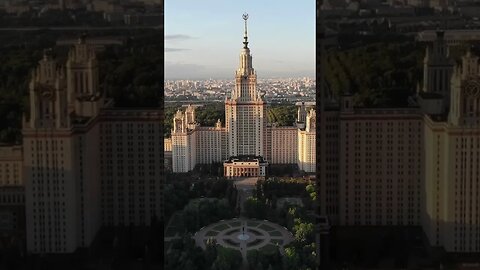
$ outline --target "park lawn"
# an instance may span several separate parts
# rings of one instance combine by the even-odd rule
[[[260,251],[266,253],[272,253],[278,250],[278,247],[277,246],[272,244],[269,244],[265,246],[261,248],[260,247]]]
[[[274,228],[265,224],[262,224],[258,227],[260,228],[267,231],[271,231],[275,229]]]
[[[282,245],[283,244],[283,240],[281,239],[273,239],[270,241],[274,244]]]
[[[255,246],[264,241],[261,239],[257,239],[255,240],[247,243],[247,247],[250,247]]]
[[[240,226],[241,223],[238,221],[233,221],[235,222],[231,222],[228,224],[232,227],[236,227]]]
[[[240,230],[238,229],[233,229],[229,231],[224,234],[227,235],[229,236],[235,233],[240,233]]]
[[[183,226],[182,221],[179,214],[178,213],[174,213],[176,214],[173,214],[168,225],[168,226],[165,231],[165,235],[166,237],[170,237],[175,236],[175,235],[178,231],[179,233],[183,230]]]
[[[216,231],[211,230],[209,231],[204,235],[209,236],[215,236],[219,233]]]
[[[261,223],[254,221],[247,221],[247,225],[250,227],[256,227]]]
[[[240,245],[239,243],[235,242],[230,239],[225,239],[224,242],[230,246],[234,248],[238,248]]]
[[[220,224],[212,228],[215,230],[218,231],[222,231],[229,228],[230,227],[226,224]]]
[[[270,231],[267,233],[271,236],[282,236],[282,234],[278,231]]]
[[[226,253],[230,253],[234,255],[234,256],[238,258],[242,258],[241,252],[238,250],[237,249],[224,247],[218,244],[217,245],[217,254]]]

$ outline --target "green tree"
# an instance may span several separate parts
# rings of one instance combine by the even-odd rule
[[[299,269],[300,263],[300,257],[297,251],[294,247],[286,247],[285,250],[285,254],[283,258],[283,265],[285,270],[292,269]]]
[[[216,240],[215,242],[214,238],[209,238],[206,243],[205,256],[206,261],[206,265],[210,265],[214,262],[217,255]]]
[[[316,201],[317,199],[317,194],[315,189],[315,185],[314,184],[310,184],[306,186],[306,190],[309,194],[311,199],[313,200],[311,201]]]
[[[294,222],[295,222],[293,229],[295,233],[295,239],[299,242],[304,243],[309,242],[313,239],[314,233],[314,224],[305,222],[302,220],[297,218]]]
[[[250,218],[264,219],[266,216],[267,207],[265,203],[258,199],[253,197],[248,197],[244,203],[244,207],[245,215]]]

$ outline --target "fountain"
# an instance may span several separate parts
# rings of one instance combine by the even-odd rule
[[[247,234],[245,234],[245,228],[246,227],[242,226],[242,233],[237,236],[238,239],[242,241],[245,241],[249,239],[251,237]]]

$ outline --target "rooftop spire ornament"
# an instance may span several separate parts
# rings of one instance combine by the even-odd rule
[[[249,17],[250,16],[246,13],[245,12],[242,16],[243,19],[245,23],[244,41],[243,44],[244,44],[244,48],[246,49],[248,48],[248,44],[247,27],[247,21]]]

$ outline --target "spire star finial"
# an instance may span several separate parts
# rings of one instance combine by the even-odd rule
[[[242,16],[243,19],[245,23],[244,40],[243,45],[244,43],[244,48],[248,48],[248,44],[247,27],[247,21],[249,17],[250,16],[246,13],[245,12]]]

